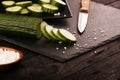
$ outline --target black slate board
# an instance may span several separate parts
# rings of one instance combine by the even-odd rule
[[[47,41],[43,38],[42,38],[39,40],[23,39],[15,37],[16,38],[10,37],[0,36],[0,38],[11,43],[15,44],[30,50],[36,52],[54,59],[59,61],[63,62],[72,58],[80,55],[86,52],[95,48],[96,47],[100,46],[117,38],[120,36],[120,14],[120,10],[100,4],[93,2],[91,2],[90,13],[88,21],[88,24],[86,29],[84,33],[83,34],[79,34],[77,30],[77,21],[79,9],[79,0],[74,1],[72,0],[68,0],[68,2],[70,6],[71,10],[73,14],[73,18],[63,19],[56,20],[58,19],[53,20],[49,20],[48,23],[49,23],[56,26],[54,27],[61,27],[67,29],[76,35],[77,39],[77,40],[76,44],[72,45],[70,45],[55,43]]]

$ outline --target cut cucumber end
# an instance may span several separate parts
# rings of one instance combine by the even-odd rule
[[[66,5],[66,3],[64,1],[60,0],[51,0],[51,4],[57,6],[61,7]]]
[[[47,33],[51,38],[53,41],[59,40],[58,39],[52,32],[54,28],[50,25],[46,25],[45,29]]]
[[[22,9],[20,12],[20,14],[25,15],[29,14],[29,11],[26,9]]]
[[[49,40],[51,40],[51,37],[47,34],[45,30],[45,26],[48,25],[47,23],[43,21],[42,23],[41,21],[40,27],[40,31],[41,31],[43,36]]]
[[[64,29],[60,29],[59,28],[58,33],[68,41],[75,42],[77,41],[76,37],[71,33],[68,31]]]
[[[2,5],[5,7],[9,7],[14,5],[15,3],[15,1],[2,1]]]
[[[19,1],[21,2],[16,2],[15,4],[16,6],[20,6],[24,8],[28,7],[28,6],[32,5],[32,1]]]
[[[31,5],[33,6],[29,6],[28,9],[30,11],[31,15],[35,16],[39,16],[42,15],[43,11],[40,5],[38,6],[39,5],[35,6],[37,5]]]
[[[51,13],[52,14],[58,11],[58,7],[50,4],[43,4],[42,7],[43,11],[47,13]]]
[[[6,8],[6,12],[16,14],[20,12],[22,8],[23,7],[17,6],[12,6],[14,7],[10,7]]]
[[[59,36],[58,30],[60,29],[54,28],[53,27],[52,33],[57,37],[59,41],[66,41],[65,37],[64,39],[60,34]]]
[[[50,2],[50,0],[39,0],[39,4],[49,4]]]

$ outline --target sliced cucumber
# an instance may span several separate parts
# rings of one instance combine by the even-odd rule
[[[16,2],[15,5],[20,6],[24,8],[28,7],[28,6],[32,5],[32,1],[19,1],[21,2]]]
[[[66,41],[65,37],[64,39],[60,34],[59,36],[58,30],[60,29],[54,28],[53,28],[52,32],[55,37],[56,35],[56,38],[60,41]]]
[[[17,14],[21,11],[22,7],[18,6],[12,6],[14,7],[10,7],[6,8],[6,12],[14,14]]]
[[[51,37],[51,39],[55,41],[55,40],[59,40],[58,39],[52,32],[53,28],[54,30],[53,26],[49,25],[46,25],[45,30],[47,34]]]
[[[15,1],[2,1],[2,5],[5,7],[9,7],[14,5],[15,3]]]
[[[42,7],[43,11],[47,13],[51,13],[52,14],[58,11],[58,7],[50,4],[43,4]]]
[[[21,10],[20,14],[25,15],[29,14],[29,11],[28,10],[24,8],[24,9]]]
[[[75,42],[77,41],[76,37],[71,33],[68,31],[64,29],[60,29],[59,28],[58,33],[68,41]]]
[[[51,0],[51,4],[57,6],[61,7],[66,5],[66,3],[64,1],[60,0]]]
[[[50,3],[50,0],[39,0],[39,3],[42,4],[46,4]]]
[[[31,5],[33,6],[29,6],[28,9],[31,13],[32,15],[37,16],[43,13],[42,7],[39,5],[40,6],[36,5],[38,6],[34,5]]]
[[[39,4],[32,4],[32,6],[36,6],[39,7],[41,5]]]
[[[51,37],[47,34],[45,30],[45,26],[48,25],[47,23],[43,21],[42,23],[41,21],[40,28],[41,33],[42,31],[43,36],[49,40],[51,40]]]

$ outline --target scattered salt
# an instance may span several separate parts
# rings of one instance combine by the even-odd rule
[[[62,44],[62,41],[57,42],[60,44]]]
[[[77,50],[80,48],[78,47],[74,48]]]
[[[18,52],[6,50],[0,49],[0,64],[7,64],[15,61],[19,59],[20,57],[19,53]]]
[[[59,47],[56,47],[56,50],[59,50]]]
[[[76,44],[77,43],[74,43],[74,47]]]
[[[67,50],[67,47],[64,47],[64,50]]]
[[[65,18],[67,15],[64,15]]]
[[[62,54],[63,52],[63,54],[67,52],[63,51]]]

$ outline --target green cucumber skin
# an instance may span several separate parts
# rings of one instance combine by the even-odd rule
[[[18,15],[20,16],[14,15],[0,14],[0,23],[6,24],[4,23],[8,22],[9,24],[8,25],[14,25],[19,26],[25,28],[36,29],[36,27],[35,26],[40,24],[42,21],[42,19],[38,18],[31,17],[23,16]],[[14,23],[15,24],[13,24],[13,23]]]
[[[37,35],[38,35],[37,32],[38,34],[37,29],[40,24],[41,24],[42,20],[42,19],[30,17],[20,16],[12,15],[0,14],[0,26],[1,30],[0,28],[1,33],[3,31],[8,31],[10,33],[13,31],[17,33],[15,34],[20,33],[25,33],[25,36],[27,33],[27,35],[31,35],[32,37],[32,35],[38,38]],[[31,36],[27,36],[29,37]],[[40,35],[39,36],[40,38]]]
[[[12,35],[16,36],[27,37],[36,38],[36,30],[22,29],[24,28],[16,27],[17,26],[14,27],[12,26],[0,25],[0,33],[4,35],[11,36]]]
[[[43,21],[44,22],[41,22],[40,26],[40,30],[42,33],[42,34],[46,39],[51,40],[51,37],[47,34],[45,30],[45,26],[48,25],[47,23]]]

